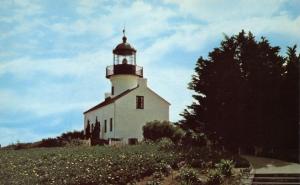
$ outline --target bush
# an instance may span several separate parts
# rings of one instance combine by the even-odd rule
[[[211,170],[208,175],[208,179],[206,183],[208,185],[220,185],[222,183],[223,179],[221,172],[218,170]]]
[[[179,179],[181,183],[181,184],[186,185],[202,185],[203,183],[201,179],[199,178],[197,174],[198,174],[197,171],[189,167],[182,167],[179,172],[180,173],[179,175]]]
[[[197,159],[193,158],[192,158],[189,163],[192,167],[199,168],[201,168],[205,166],[205,161],[201,159],[195,158]]]
[[[176,143],[179,142],[184,134],[184,131],[180,128],[171,124],[170,122],[166,121],[154,121],[146,123],[147,124],[143,126],[143,135],[145,139],[156,141],[162,138],[169,138],[174,142]]]
[[[182,139],[182,145],[187,147],[194,146],[205,146],[207,141],[207,138],[205,134],[203,133],[197,133],[191,130],[187,130],[185,134]]]
[[[160,185],[161,183],[163,174],[160,172],[154,172],[152,176],[152,180],[148,181],[147,181],[146,185]]]
[[[234,160],[235,168],[249,168],[250,166],[250,165],[249,161],[245,159],[238,155],[234,155],[236,156],[233,156]]]
[[[100,138],[100,122],[96,122],[95,125],[92,130],[91,136],[91,140],[96,140]]]
[[[164,150],[169,150],[175,147],[175,145],[171,139],[167,138],[163,138],[156,144],[160,147],[158,148]]]
[[[71,140],[67,142],[66,142],[65,146],[68,147],[83,146],[89,146],[89,145],[86,141],[86,140],[77,139],[73,139]]]
[[[17,150],[24,149],[28,149],[32,147],[34,145],[31,143],[21,143],[17,142],[15,145],[11,145],[13,146],[13,149]]]
[[[80,140],[84,139],[84,135],[83,131],[77,131],[75,130],[71,132],[67,132],[60,135],[62,136],[57,137],[57,139],[64,140],[80,139],[82,139]]]
[[[221,159],[221,161],[215,165],[218,171],[220,171],[222,175],[228,176],[227,177],[232,175],[232,170],[234,166],[234,164],[232,160],[227,160]]]
[[[39,143],[38,147],[58,147],[65,146],[66,143],[61,140],[60,140],[56,138],[47,138],[49,139],[44,139]]]
[[[160,161],[160,162],[154,165],[155,166],[154,169],[155,167],[155,172],[159,172],[164,175],[167,176],[171,174],[172,168],[168,163],[164,161]]]
[[[177,126],[176,126],[172,136],[172,138],[171,138],[174,143],[179,143],[185,134],[185,131]]]

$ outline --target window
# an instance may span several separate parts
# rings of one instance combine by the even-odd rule
[[[142,96],[136,96],[136,109],[144,109],[144,97]]]
[[[113,96],[114,94],[114,86],[112,86],[111,93]]]
[[[104,120],[104,133],[108,132],[107,131],[107,120]]]
[[[114,119],[110,118],[110,132],[112,132],[113,128],[113,120]]]

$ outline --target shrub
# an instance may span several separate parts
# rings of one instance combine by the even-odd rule
[[[65,140],[80,139],[84,139],[84,135],[83,131],[77,131],[75,130],[71,132],[67,132],[60,135],[62,136],[56,137],[61,140]]]
[[[202,180],[198,177],[197,172],[197,171],[189,167],[182,167],[179,172],[179,179],[181,183],[181,184],[186,185],[201,185],[203,184]]]
[[[171,138],[171,137],[173,133],[173,127],[169,122],[165,121],[162,122],[158,121],[151,121],[153,122],[149,122],[144,126],[143,127],[143,134],[145,139],[149,139],[155,141],[156,141],[164,137]]]
[[[208,185],[220,185],[222,183],[223,179],[221,172],[218,170],[211,170],[208,175],[208,179],[206,183]]]
[[[235,155],[234,158],[234,163],[236,168],[249,168],[250,166],[250,165],[249,161],[245,159],[238,155]]]
[[[145,139],[156,141],[164,137],[169,138],[174,142],[176,143],[179,142],[184,134],[184,131],[180,128],[171,124],[170,122],[166,121],[154,121],[146,123],[147,124],[143,126],[143,135]]]
[[[180,128],[177,126],[176,126],[172,136],[172,138],[171,138],[174,143],[179,143],[185,134],[184,130]]]
[[[203,159],[192,158],[189,163],[192,167],[199,168],[201,168],[205,166],[205,161],[201,160]]]
[[[44,139],[39,143],[38,147],[58,147],[65,146],[66,143],[62,142],[63,141],[56,138],[47,138],[49,139]]]
[[[233,161],[231,160],[227,160],[221,159],[221,161],[215,165],[218,171],[220,171],[222,175],[229,176],[233,175],[232,174],[232,170],[234,166]]]
[[[12,147],[16,150],[24,149],[28,149],[32,147],[33,144],[31,143],[21,143],[17,142],[17,144],[16,144]]]
[[[69,141],[67,142],[66,142],[65,146],[67,147],[82,146],[89,146],[89,145],[86,141],[86,140],[77,139],[73,139]]]
[[[161,172],[154,172],[152,176],[152,180],[148,181],[147,181],[146,185],[160,185],[161,184],[162,176],[163,176]]]
[[[100,122],[96,122],[95,125],[92,130],[91,136],[91,140],[96,140],[100,138]]]
[[[185,134],[182,139],[182,145],[187,147],[194,146],[205,146],[207,141],[206,135],[203,133],[197,133],[191,130],[187,130]]]
[[[175,144],[173,143],[171,139],[167,138],[162,138],[157,144],[159,147],[159,149],[168,150],[172,149],[173,147],[174,149]]]
[[[89,139],[91,136],[91,132],[90,129],[91,131],[91,126],[89,122],[89,120],[85,129],[85,139]]]
[[[159,163],[155,164],[155,172],[159,172],[164,175],[167,176],[171,174],[172,168],[168,163],[164,161],[160,161]]]

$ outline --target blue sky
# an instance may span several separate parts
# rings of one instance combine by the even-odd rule
[[[123,1],[105,0],[101,1],[93,0],[62,0],[58,1],[46,0],[0,0],[0,144],[3,146],[17,141],[24,142],[34,141],[43,138],[56,136],[66,131],[83,129],[83,111],[104,99],[104,93],[110,90],[110,83],[105,77],[105,67],[112,64],[112,49],[121,41],[123,25],[126,24],[126,33],[128,40],[137,50],[137,63],[143,67],[149,86],[171,103],[170,117],[173,122],[181,119],[179,115],[187,105],[192,102],[191,92],[186,88],[192,74],[196,60],[200,56],[207,57],[208,52],[217,47],[225,34],[231,35],[243,30],[252,31],[256,37],[265,36],[269,39],[272,45],[279,45],[282,49],[282,54],[286,53],[286,47],[295,44],[300,45],[300,0],[183,0]]]

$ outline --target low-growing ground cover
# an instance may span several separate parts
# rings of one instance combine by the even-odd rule
[[[0,150],[0,184],[75,184],[89,185],[98,184],[125,184],[129,182],[137,181],[143,177],[151,175],[157,168],[161,168],[161,164],[166,164],[172,166],[178,163],[179,157],[175,152],[168,151],[160,151],[157,145],[140,144],[142,145],[119,147],[105,147],[101,146],[91,147],[42,148],[23,150]]]
[[[45,184],[98,185],[115,184],[119,185],[126,184],[168,184],[201,184],[214,185],[221,184],[225,185],[229,184],[233,185],[239,183],[239,171],[232,171],[234,166],[242,166],[246,164],[242,159],[234,156],[227,152],[222,152],[216,148],[202,147],[187,147],[180,145],[174,145],[171,140],[164,139],[156,143],[148,142],[133,146],[124,146],[120,147],[106,146],[83,147],[85,146],[50,148],[37,148],[21,150],[0,150],[0,184],[8,184]]]

